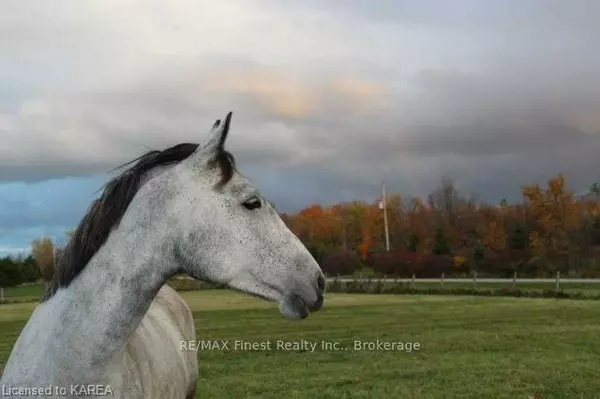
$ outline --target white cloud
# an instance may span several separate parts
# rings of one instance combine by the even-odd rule
[[[600,131],[598,83],[600,76],[600,59],[590,41],[599,30],[589,19],[598,6],[588,1],[570,5],[553,2],[561,11],[561,18],[548,11],[543,2],[532,2],[515,12],[517,3],[488,5],[467,1],[433,7],[414,1],[381,1],[376,9],[368,2],[287,2],[231,0],[226,2],[180,0],[165,2],[141,2],[130,0],[23,2],[0,0],[0,63],[0,85],[9,94],[0,94],[0,180],[38,179],[103,172],[149,148],[158,148],[184,141],[200,141],[212,122],[230,110],[235,112],[231,146],[248,167],[285,167],[299,172],[320,169],[306,180],[331,179],[357,185],[387,171],[406,181],[429,181],[440,173],[495,172],[493,158],[482,159],[481,155],[502,156],[529,151],[541,134],[555,147],[572,141],[571,136]],[[570,165],[575,170],[587,171],[576,157]],[[571,149],[561,153],[568,158],[579,152]],[[514,184],[508,171],[505,184]],[[525,154],[513,167],[528,159]]]

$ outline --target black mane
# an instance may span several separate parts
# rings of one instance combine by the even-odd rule
[[[188,143],[182,143],[161,151],[151,151],[115,169],[119,169],[134,164],[121,174],[107,183],[100,198],[94,201],[72,236],[57,262],[53,278],[42,298],[42,302],[52,297],[60,287],[66,287],[74,280],[104,243],[112,230],[119,222],[139,189],[141,180],[146,173],[155,167],[178,163],[186,159],[198,149],[198,144]],[[233,175],[235,167],[234,157],[222,147],[221,142],[216,155],[211,162],[212,166],[218,166],[222,177],[216,187],[221,187],[228,183]]]

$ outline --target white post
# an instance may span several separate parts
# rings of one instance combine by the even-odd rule
[[[441,289],[443,289],[444,285],[444,272],[442,272],[441,277]]]
[[[0,287],[0,303],[4,302],[4,288],[2,287]]]
[[[512,288],[515,289],[516,285],[517,276],[517,272],[515,271],[513,275],[513,277]]]
[[[555,290],[557,293],[560,289],[560,271],[557,271],[556,278],[556,283]]]
[[[413,288],[414,290],[415,284],[415,273],[412,274],[411,288]]]
[[[473,276],[473,284],[474,288],[476,287],[477,279],[477,272],[475,269]]]

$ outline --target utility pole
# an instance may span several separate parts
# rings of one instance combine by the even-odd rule
[[[382,183],[382,200],[380,203],[380,209],[383,209],[384,219],[385,238],[386,244],[386,251],[389,252],[390,250],[389,237],[389,233],[388,226],[386,196],[385,183]]]
[[[343,244],[343,248],[346,252],[347,248],[347,238],[346,223],[346,219],[345,204],[341,204],[341,214],[342,222]]]

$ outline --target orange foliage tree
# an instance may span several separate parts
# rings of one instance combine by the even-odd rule
[[[51,281],[54,274],[54,245],[52,241],[49,237],[43,237],[38,239],[33,240],[31,244],[32,255],[40,269],[40,272],[45,281]]]
[[[537,229],[530,234],[530,244],[535,254],[546,257],[561,256],[568,262],[568,252],[576,247],[575,243],[572,239],[573,234],[581,225],[581,214],[577,203],[574,198],[573,192],[567,190],[564,175],[559,175],[549,179],[547,189],[542,189],[539,185],[522,187],[522,193],[531,206],[531,210],[537,221]]]

